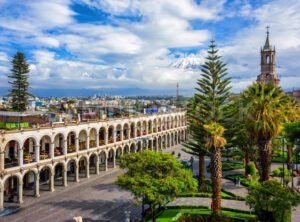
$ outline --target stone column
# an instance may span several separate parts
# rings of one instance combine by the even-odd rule
[[[40,145],[35,145],[35,161],[38,162],[40,161]]]
[[[5,168],[5,151],[2,151],[0,154],[0,172],[4,170]]]
[[[120,141],[123,141],[124,137],[124,130],[125,129],[121,128],[120,133]]]
[[[86,176],[85,174],[86,178],[88,178],[90,177],[89,168],[89,161],[87,161],[86,164]]]
[[[131,131],[130,125],[127,130],[127,138],[130,139]]]
[[[68,186],[67,181],[67,171],[65,168],[63,171],[63,186],[66,187]]]
[[[40,197],[39,182],[40,179],[39,172],[36,174],[35,175],[35,197]]]
[[[49,155],[50,153],[50,158],[54,158],[54,142],[50,143],[50,152]]]
[[[3,211],[4,209],[4,188],[1,187],[0,190],[0,211]]]
[[[108,143],[108,132],[106,130],[104,134],[104,140],[106,146]]]
[[[67,151],[68,147],[67,139],[64,139],[63,142],[63,154],[66,155],[67,155]]]
[[[23,182],[21,181],[19,181],[18,188],[18,203],[21,204],[23,203]]]
[[[97,175],[99,175],[99,157],[97,156],[95,164],[96,174]]]
[[[113,133],[113,143],[117,142],[116,141],[116,128],[114,128]]]
[[[134,132],[133,135],[135,139],[137,136],[137,126],[135,125],[134,130]]]
[[[95,139],[96,143],[96,147],[99,147],[99,133],[97,133],[96,136],[96,141]]]
[[[86,149],[89,150],[90,146],[90,144],[89,141],[90,143],[89,139],[90,139],[88,135],[86,138]]]
[[[116,152],[114,150],[113,161],[113,168],[116,168],[116,153],[115,155]]]
[[[75,181],[78,182],[79,182],[79,165],[78,163],[76,167],[75,165]]]
[[[55,191],[54,186],[54,173],[52,170],[51,172],[49,184],[50,188],[50,192],[54,192]]]
[[[75,139],[75,152],[78,152],[79,150],[79,139],[77,136]]]
[[[23,166],[23,149],[19,148],[18,151],[18,162],[19,166]]]
[[[145,125],[146,130],[145,128],[146,135],[148,135],[148,129],[149,125],[148,127],[148,121],[146,121],[146,127]]]
[[[108,171],[108,159],[106,155],[105,158],[105,171]]]

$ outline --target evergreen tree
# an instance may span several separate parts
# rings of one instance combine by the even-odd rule
[[[214,138],[214,134],[207,131],[204,127],[204,125],[217,124],[219,128],[222,128],[228,118],[226,110],[226,105],[230,94],[229,89],[230,78],[226,77],[227,73],[226,64],[221,61],[214,41],[211,41],[205,63],[202,67],[201,72],[202,78],[197,81],[198,87],[195,89],[199,92],[195,94],[193,106],[188,112],[189,125],[189,130],[195,142],[193,147],[186,147],[192,152],[199,153],[206,147],[210,147],[211,157],[212,172],[213,198],[213,215],[221,215],[221,179],[222,175],[221,154],[221,150],[222,146],[207,146],[206,142]],[[220,145],[225,145],[226,143],[222,144]]]
[[[20,52],[17,52],[13,57],[12,63],[12,67],[11,72],[13,73],[7,77],[13,81],[9,81],[9,84],[13,87],[9,90],[10,94],[6,95],[12,97],[12,110],[22,112],[26,110],[27,98],[29,96],[34,96],[28,92],[29,85],[28,80],[29,66],[27,63],[24,53]]]

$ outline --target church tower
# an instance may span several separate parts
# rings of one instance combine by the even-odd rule
[[[275,47],[272,47],[270,43],[269,36],[269,27],[267,27],[267,35],[264,47],[262,48],[261,49],[261,73],[257,78],[257,82],[262,82],[264,83],[273,82],[277,88],[278,87],[280,86],[280,80],[278,76],[275,72],[275,53],[276,55]]]

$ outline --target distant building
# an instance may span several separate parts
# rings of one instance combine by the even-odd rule
[[[298,101],[299,104],[300,102],[300,90],[296,90],[294,88],[292,92],[287,92],[287,96],[288,95],[294,98]]]

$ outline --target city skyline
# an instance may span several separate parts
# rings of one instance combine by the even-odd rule
[[[30,81],[32,88],[51,89],[69,89],[84,88],[88,89],[109,88],[134,88],[163,90],[164,89],[173,89],[175,94],[177,80],[181,90],[190,90],[195,87],[194,82],[200,75],[199,66],[204,60],[210,39],[215,39],[223,59],[228,65],[228,71],[232,79],[233,92],[239,92],[256,79],[260,72],[260,49],[264,44],[266,33],[266,25],[270,26],[270,40],[272,45],[276,47],[276,71],[279,76],[283,89],[288,90],[300,87],[299,65],[297,62],[299,55],[300,34],[295,24],[299,24],[300,18],[296,13],[300,8],[300,4],[297,0],[287,2],[279,0],[271,1],[202,1],[184,0],[176,2],[167,0],[154,1],[91,1],[87,0],[39,1],[23,2],[0,0],[1,15],[0,28],[2,33],[0,47],[0,71],[1,87],[7,86],[7,74],[9,73],[11,56],[18,50],[25,52],[31,66]]]

